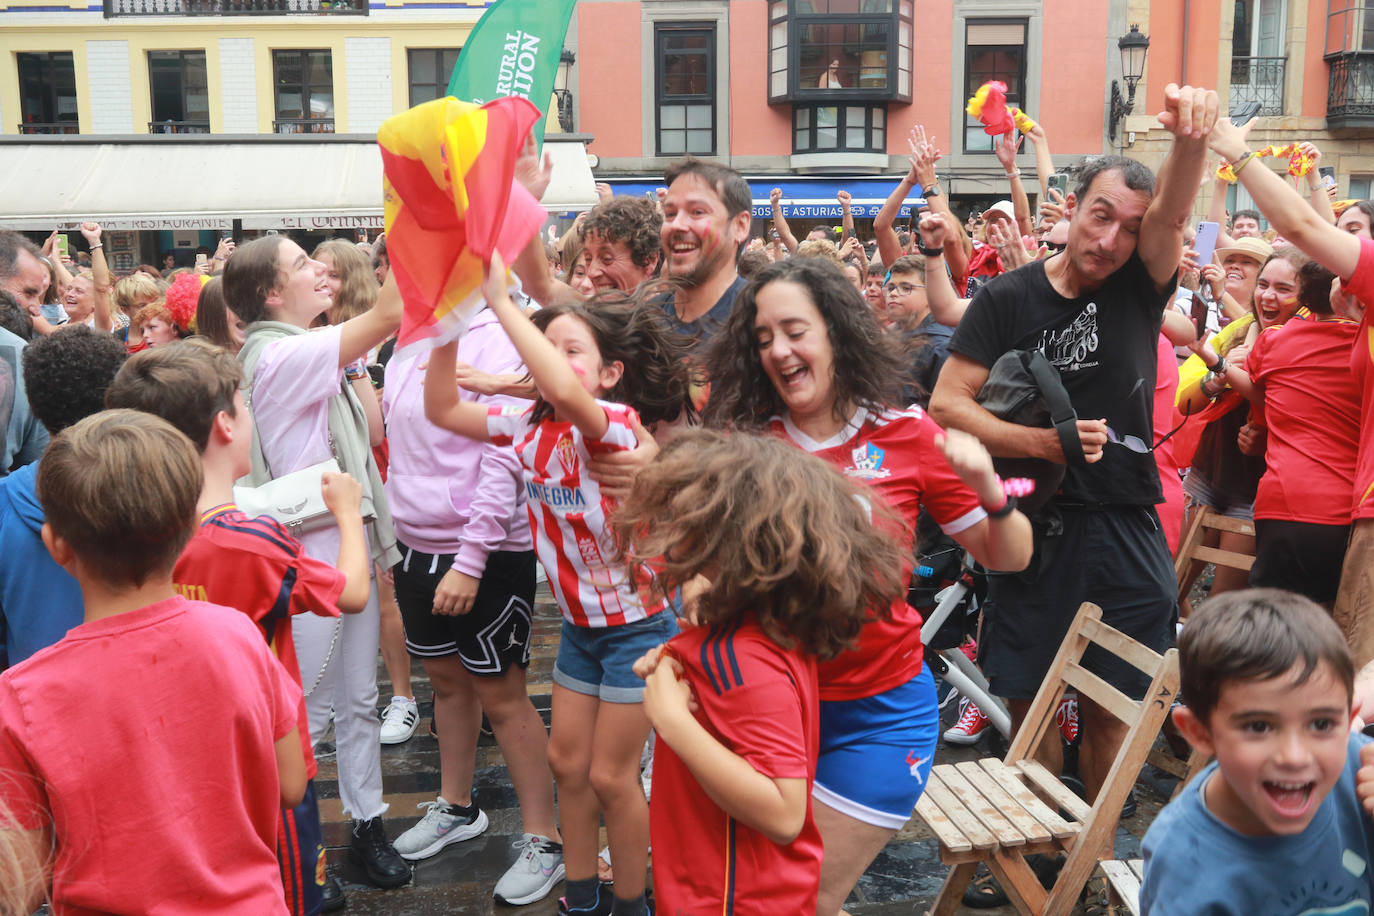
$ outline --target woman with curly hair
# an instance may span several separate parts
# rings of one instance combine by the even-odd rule
[[[830,463],[877,495],[898,517],[908,579],[919,509],[924,506],[941,528],[988,568],[1007,571],[1023,570],[1031,557],[1031,528],[995,474],[989,454],[975,438],[952,431],[946,434],[920,408],[898,409],[907,360],[836,265],[816,259],[794,258],[768,266],[741,292],[732,315],[707,356],[712,392],[704,412],[705,425],[740,430],[765,430]],[[817,913],[835,915],[870,862],[908,818],[923,788],[939,734],[934,680],[923,662],[919,614],[899,597],[888,606],[865,607],[869,620],[858,636],[857,649],[820,663],[820,752],[812,794],[816,821],[826,848]]]

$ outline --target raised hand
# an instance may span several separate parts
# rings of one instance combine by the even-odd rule
[[[1179,86],[1174,82],[1165,87],[1165,109],[1157,115],[1161,125],[1179,139],[1199,139],[1209,136],[1218,121],[1219,100],[1215,91],[1189,85]]]

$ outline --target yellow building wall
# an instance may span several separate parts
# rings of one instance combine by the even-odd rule
[[[329,49],[332,55],[336,133],[349,132],[346,38],[379,37],[390,38],[392,91],[395,112],[408,108],[408,49],[462,47],[475,22],[435,21],[430,13],[425,20],[405,21],[356,17],[335,20],[298,16],[252,22],[230,17],[195,17],[179,23],[151,22],[133,17],[101,21],[100,25],[73,28],[70,24],[14,25],[0,21],[0,109],[3,113],[3,134],[17,134],[21,110],[16,53],[70,51],[73,55],[81,133],[91,132],[92,116],[86,46],[87,40],[128,41],[134,133],[145,133],[152,116],[147,52],[154,50],[205,50],[210,101],[211,132],[223,132],[219,38],[254,38],[258,133],[271,133],[275,110],[272,59],[274,49]],[[51,8],[52,0],[11,0],[0,4],[0,10],[41,3]],[[408,0],[407,7],[425,5]]]

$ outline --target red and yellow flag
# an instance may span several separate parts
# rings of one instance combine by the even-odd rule
[[[480,303],[483,268],[495,250],[510,264],[543,224],[546,214],[535,198],[514,180],[514,168],[528,132],[541,115],[535,105],[519,97],[501,98],[480,106],[447,97],[428,102],[385,120],[377,134],[384,166],[385,219],[388,257],[405,304],[397,349],[423,341],[442,342],[460,334]]]

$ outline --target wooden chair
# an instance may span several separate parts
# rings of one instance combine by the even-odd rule
[[[1226,517],[1207,507],[1202,507],[1194,516],[1179,544],[1175,562],[1180,604],[1184,605],[1188,596],[1182,592],[1194,564],[1199,563],[1208,563],[1249,572],[1254,562],[1254,556],[1215,547],[1208,547],[1203,542],[1207,530],[1229,532],[1254,537],[1255,529],[1252,521]]]
[[[1178,690],[1177,650],[1161,656],[1101,622],[1101,608],[1086,602],[1080,608],[1050,670],[1004,760],[994,758],[935,766],[915,811],[938,838],[941,861],[953,866],[931,911],[933,916],[952,916],[979,862],[985,862],[1019,912],[1036,916],[1068,916],[1098,862],[1098,855],[1111,839],[1122,807]],[[1044,735],[1056,728],[1055,711],[1068,686],[1109,711],[1129,727],[1097,800],[1090,806],[1032,758]],[[1097,644],[1152,678],[1142,701],[1134,701],[1081,666],[1080,661],[1089,644]],[[1062,852],[1069,854],[1053,888],[1047,893],[1024,858],[1029,854]]]

